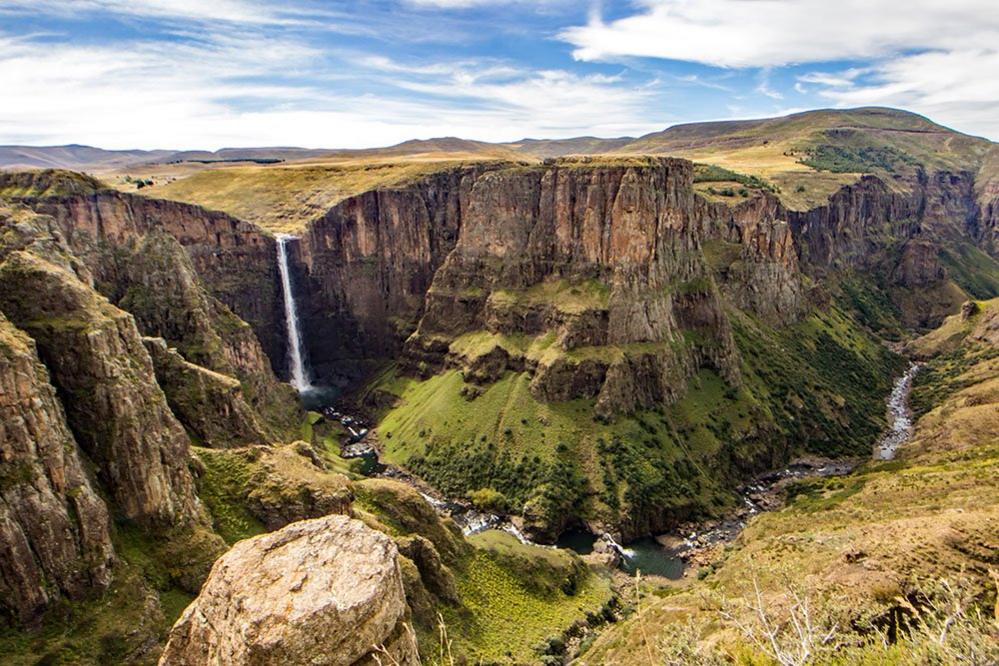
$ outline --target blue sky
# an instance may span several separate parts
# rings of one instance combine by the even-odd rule
[[[681,122],[777,115],[812,108],[877,104],[904,107],[965,132],[999,139],[999,18],[993,0],[912,0],[902,3],[879,0],[602,0],[400,0],[259,2],[255,0],[0,0],[0,143],[54,144],[74,142],[110,148],[218,148],[226,146],[295,145],[310,147],[368,147],[446,135],[493,141],[585,135],[638,135]]]

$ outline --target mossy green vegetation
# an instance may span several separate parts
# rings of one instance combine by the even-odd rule
[[[461,598],[462,610],[448,609],[444,614],[449,634],[474,663],[533,663],[539,660],[537,646],[573,623],[596,613],[609,601],[612,595],[608,579],[591,572],[577,557],[566,552],[527,546],[505,532],[488,531],[469,539],[475,549],[457,573],[457,584]]]
[[[247,510],[244,503],[247,484],[252,474],[251,465],[242,457],[233,455],[226,450],[196,449],[198,457],[204,464],[204,472],[197,481],[199,496],[205,504],[212,516],[215,529],[229,545],[239,540],[267,532],[264,525]]]
[[[388,533],[402,543],[415,537],[427,540],[439,555],[444,567],[439,568],[417,561],[419,583],[411,581],[407,588],[415,627],[423,653],[433,661],[439,641],[438,612],[442,617],[452,643],[452,652],[474,663],[532,663],[538,660],[537,646],[547,637],[560,634],[574,622],[597,614],[612,597],[609,579],[600,572],[591,570],[578,556],[568,551],[524,544],[507,532],[490,530],[465,539],[452,521],[440,518],[413,488],[388,479],[371,479],[355,482],[355,513],[372,527]],[[403,560],[404,579],[412,563]],[[442,595],[442,590],[453,590],[453,596]]]
[[[896,173],[905,167],[914,167],[918,162],[905,153],[890,146],[862,146],[857,148],[827,144],[820,144],[807,151],[807,156],[801,159],[801,163],[816,169],[840,173],[862,173],[879,172]]]
[[[12,199],[25,198],[40,198],[79,195],[88,195],[107,187],[104,183],[86,174],[62,169],[46,169],[38,171],[29,171],[0,174],[0,198]]]
[[[549,305],[561,312],[572,314],[580,313],[589,310],[605,310],[608,305],[611,290],[605,282],[596,279],[571,281],[560,279],[543,281],[523,290],[493,290],[490,294],[489,299],[493,306],[501,308],[526,307],[537,305]]]
[[[0,625],[0,658],[6,666],[25,666],[82,664],[91,665],[121,663],[152,664],[156,662],[155,646],[164,636],[170,625],[156,602],[156,595],[136,569],[126,562],[117,566],[111,587],[104,593],[91,599],[75,602],[63,601],[53,607],[41,618],[40,629],[35,631]]]
[[[969,243],[953,243],[941,249],[941,261],[947,269],[949,275],[970,297],[978,299],[988,299],[999,295],[999,261]]]
[[[192,600],[216,557],[222,553],[218,538],[204,527],[193,525],[152,532],[129,523],[117,523],[112,530],[112,541],[118,557],[110,587],[102,593],[77,601],[57,599],[40,620],[38,630],[0,626],[0,661],[6,664],[27,666],[73,664],[89,665],[126,663],[131,664],[156,664],[159,645],[176,619]]]
[[[786,328],[775,328],[733,308],[729,314],[743,362],[741,386],[730,386],[714,371],[705,367],[692,377],[677,403],[605,421],[594,417],[594,400],[543,402],[532,396],[528,372],[508,372],[469,399],[461,371],[451,369],[424,380],[403,376],[393,369],[386,370],[368,387],[396,395],[396,404],[379,415],[378,431],[385,461],[406,466],[451,496],[465,496],[488,488],[502,495],[511,512],[558,522],[566,517],[634,522],[638,525],[654,525],[668,515],[716,514],[732,500],[731,490],[748,467],[763,467],[797,451],[836,456],[866,452],[884,426],[884,398],[902,364],[848,309],[835,303]],[[497,346],[524,348],[524,341],[482,332],[460,337],[451,348],[469,357]],[[606,354],[610,348],[593,348]]]
[[[703,183],[733,183],[738,187],[770,191],[777,191],[776,187],[760,177],[738,173],[720,166],[711,164],[695,163],[693,180],[694,184]]]
[[[701,583],[663,600],[650,599],[640,612],[600,636],[580,664],[631,663],[647,659],[651,649],[656,660],[683,652],[691,664],[744,663],[775,663],[766,643],[754,643],[745,629],[759,627],[761,612],[778,631],[778,643],[801,639],[782,633],[793,603],[808,602],[811,622],[820,629],[812,637],[813,663],[852,664],[992,663],[999,655],[995,624],[996,582],[992,576],[999,511],[999,491],[995,483],[999,469],[999,366],[994,325],[997,308],[995,300],[978,303],[966,316],[954,315],[938,330],[908,344],[910,349],[924,358],[926,366],[917,374],[911,399],[918,417],[912,439],[900,448],[894,461],[871,461],[844,477],[800,481],[788,488],[788,503],[783,509],[753,517],[736,542],[712,552]]]

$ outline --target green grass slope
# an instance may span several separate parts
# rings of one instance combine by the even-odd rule
[[[460,371],[449,370],[424,380],[402,376],[392,367],[374,379],[366,391],[397,396],[395,405],[379,414],[377,433],[386,460],[410,468],[446,493],[459,497],[485,489],[497,491],[511,511],[543,525],[563,526],[567,520],[622,525],[627,533],[654,531],[672,518],[716,513],[732,502],[731,490],[749,469],[775,466],[794,451],[837,456],[865,452],[884,424],[883,399],[901,362],[858,322],[843,295],[844,304],[817,310],[797,325],[776,329],[732,308],[729,313],[743,361],[743,385],[732,389],[714,372],[704,368],[692,380],[681,400],[669,406],[607,421],[595,418],[593,401],[540,402],[529,392],[530,375],[511,371],[470,400]],[[461,338],[456,343],[466,352],[474,342]],[[527,344],[503,339],[502,344]]]

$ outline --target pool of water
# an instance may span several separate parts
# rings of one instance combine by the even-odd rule
[[[643,538],[625,545],[625,555],[622,559],[621,568],[629,574],[633,574],[640,570],[642,574],[662,576],[674,580],[680,579],[683,575],[684,569],[684,561],[660,545],[654,538]]]
[[[316,411],[321,411],[335,402],[341,391],[337,387],[319,386],[314,386],[310,389],[302,392],[299,395],[300,402],[305,410]]]
[[[377,452],[372,451],[362,455],[354,460],[360,460],[360,465],[358,469],[359,473],[365,476],[371,476],[379,474],[385,471],[386,466],[379,461]]]
[[[555,545],[561,548],[572,550],[578,554],[583,555],[589,554],[593,552],[593,548],[597,537],[593,534],[584,530],[568,530],[559,537]]]
[[[631,575],[640,570],[643,574],[661,576],[675,580],[682,578],[685,565],[682,559],[663,547],[654,538],[642,538],[623,547],[620,568]],[[556,542],[557,547],[569,549],[583,556],[592,553],[597,539],[595,535],[584,530],[570,530],[563,533]]]

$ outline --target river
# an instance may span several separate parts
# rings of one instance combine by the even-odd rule
[[[913,429],[912,414],[909,402],[913,381],[921,367],[920,363],[912,363],[904,374],[896,381],[888,401],[888,412],[890,424],[889,430],[885,433],[876,445],[874,451],[874,457],[879,460],[890,460],[894,458],[898,448],[911,437]]]
[[[566,548],[583,555],[593,552],[598,541],[619,554],[620,568],[629,574],[641,570],[643,574],[678,579],[683,576],[688,562],[695,561],[713,546],[733,541],[753,516],[780,508],[784,502],[784,492],[788,485],[802,479],[841,476],[851,473],[862,459],[828,459],[811,456],[797,459],[783,468],[762,474],[737,490],[740,500],[738,508],[723,518],[681,525],[674,533],[654,538],[648,537],[621,545],[608,533],[597,535],[582,530],[570,530],[562,534],[554,546],[531,542],[508,517],[479,511],[469,502],[445,497],[424,482],[400,468],[379,462],[377,450],[366,441],[367,428],[361,420],[327,407],[322,410],[326,418],[338,421],[348,429],[350,440],[341,447],[343,457],[363,459],[362,474],[396,479],[413,486],[438,513],[452,518],[467,536],[490,530],[501,530],[512,534],[523,543],[546,548]],[[874,448],[874,459],[891,460],[900,446],[912,435],[913,423],[908,401],[914,377],[920,366],[914,363],[896,381],[887,402],[890,426]]]

